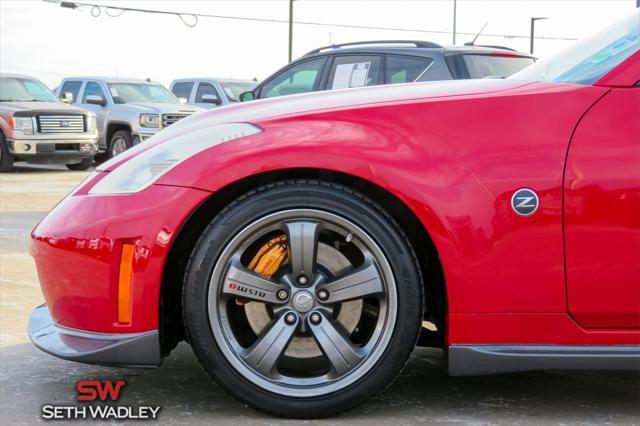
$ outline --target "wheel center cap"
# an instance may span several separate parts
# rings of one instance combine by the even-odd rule
[[[306,291],[300,291],[295,294],[292,300],[292,304],[295,310],[299,312],[306,312],[310,310],[314,305],[314,298],[312,294]]]

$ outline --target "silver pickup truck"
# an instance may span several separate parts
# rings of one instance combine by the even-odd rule
[[[58,87],[57,94],[61,100],[89,110],[96,114],[99,134],[99,160],[106,160],[147,139],[162,129],[202,109],[196,107],[182,105],[175,96],[160,84],[147,80],[97,77],[75,77],[64,79]]]
[[[30,163],[52,164],[50,163],[66,164],[70,170],[84,170],[90,167],[97,150],[97,130],[95,113],[59,102],[53,93],[40,81],[31,77],[13,74],[1,74],[0,79],[0,171],[4,172],[12,170],[14,161],[26,161]]]

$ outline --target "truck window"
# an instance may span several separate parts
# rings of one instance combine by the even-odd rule
[[[429,58],[422,58],[388,55],[386,63],[386,72],[387,84],[408,83],[419,81],[429,81],[431,80],[428,75],[428,71],[433,63],[433,60]]]
[[[87,97],[92,95],[97,96],[99,96],[106,101],[106,97],[102,89],[98,83],[94,82],[88,82],[85,88],[82,101],[83,104],[86,103]]]
[[[213,85],[209,83],[200,83],[198,86],[196,93],[195,102],[198,103],[198,102],[202,102],[202,96],[205,95],[213,95],[219,98],[221,98],[220,97]]]
[[[194,82],[178,82],[173,85],[171,90],[174,95],[178,98],[183,98],[188,100],[186,101],[190,101],[190,97]]]
[[[63,85],[59,93],[59,98],[62,99],[64,92],[71,93],[72,97],[72,103],[76,103],[78,99],[78,95],[83,82],[79,81],[66,81]]]

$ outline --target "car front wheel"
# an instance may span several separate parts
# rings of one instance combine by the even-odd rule
[[[207,372],[225,389],[239,399],[260,410],[286,417],[309,418],[333,415],[356,406],[386,387],[401,370],[415,345],[421,322],[423,301],[421,275],[412,248],[396,223],[372,201],[342,186],[316,181],[288,181],[263,187],[238,199],[216,216],[197,243],[188,266],[183,291],[183,312],[190,343]]]

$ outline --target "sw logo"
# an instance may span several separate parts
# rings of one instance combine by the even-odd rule
[[[539,206],[539,199],[537,195],[533,190],[526,188],[521,188],[514,193],[511,199],[511,206],[515,213],[521,216],[529,216],[535,213]]]
[[[119,399],[121,390],[127,383],[123,380],[118,380],[114,382],[110,381],[101,382],[96,380],[86,380],[77,382],[76,386],[77,394],[77,401],[94,401],[97,399],[104,401],[108,398],[112,401],[116,401]]]

